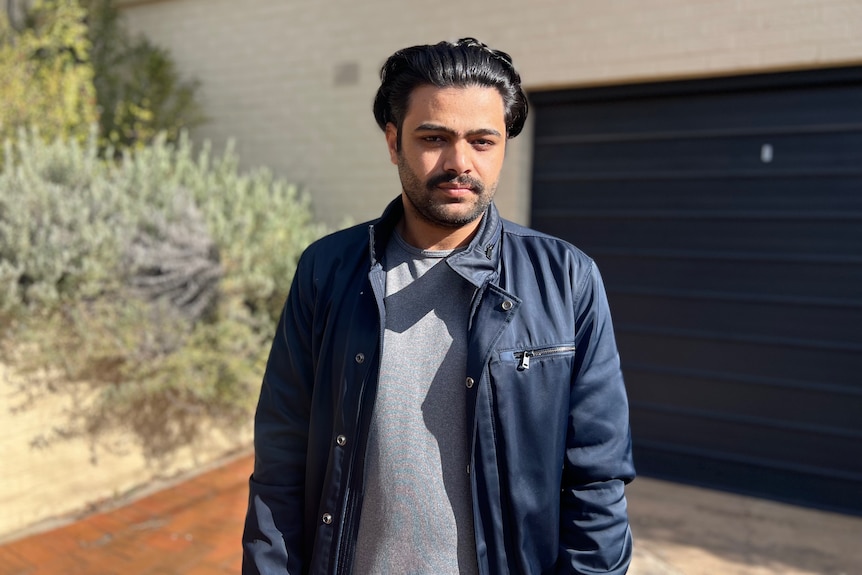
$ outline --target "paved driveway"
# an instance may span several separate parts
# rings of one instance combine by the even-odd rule
[[[0,575],[202,575],[239,574],[241,561],[240,539],[246,506],[247,484],[253,460],[246,456],[118,508],[93,515],[59,528],[12,542],[0,547]]]
[[[630,575],[862,575],[862,518],[826,513],[639,477],[628,490],[636,553]],[[241,558],[240,539],[247,498],[247,479],[253,466],[251,456],[244,456],[116,508],[91,515],[59,527],[0,545],[0,575],[239,575]]]

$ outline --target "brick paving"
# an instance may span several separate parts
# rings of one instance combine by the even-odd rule
[[[218,468],[118,508],[92,515],[62,527],[14,541],[0,547],[0,575],[204,575],[239,574],[241,565],[240,541],[247,500],[247,481],[252,469],[252,457],[244,456]]]
[[[627,490],[635,539],[635,555],[629,575],[856,575],[862,562],[862,517],[833,514],[640,477]],[[246,455],[120,507],[86,516],[75,522],[0,545],[0,575],[238,575],[242,569],[240,541],[247,500],[247,481],[253,467],[253,457]]]

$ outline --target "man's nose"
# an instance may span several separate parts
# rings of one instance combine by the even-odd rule
[[[456,142],[448,148],[444,160],[443,169],[448,172],[452,172],[458,175],[470,173],[472,169],[470,152],[472,152],[468,142]]]

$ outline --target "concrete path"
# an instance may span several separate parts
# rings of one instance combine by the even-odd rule
[[[862,517],[830,513],[641,477],[635,480],[627,489],[632,527],[635,539],[636,557],[628,575],[862,575]]]
[[[630,511],[637,552],[628,575],[862,575],[862,518],[820,512],[639,477],[629,488]],[[252,465],[251,457],[244,456],[118,507],[0,545],[0,575],[202,575],[239,574],[241,555],[239,544],[246,505],[247,481]]]

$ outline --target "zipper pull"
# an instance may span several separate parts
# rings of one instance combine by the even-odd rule
[[[520,360],[517,370],[521,371],[529,369],[530,365],[530,358],[535,354],[531,351],[525,350],[520,355]]]

